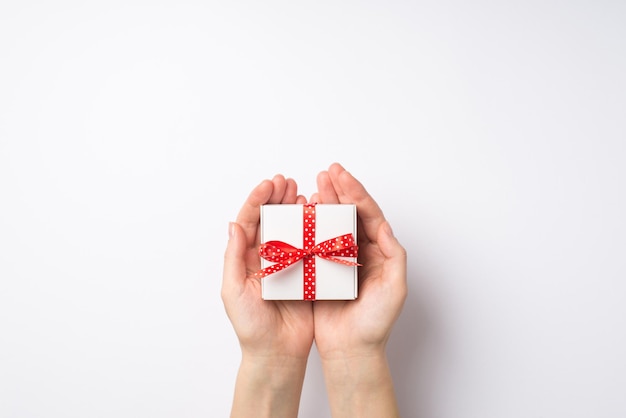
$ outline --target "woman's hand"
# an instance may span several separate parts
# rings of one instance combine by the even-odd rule
[[[357,238],[359,247],[359,297],[353,301],[314,301],[315,342],[323,365],[333,417],[393,417],[398,415],[393,386],[385,355],[385,348],[393,326],[401,311],[407,294],[406,261],[406,252],[394,236],[390,227],[378,205],[359,181],[337,163],[318,175],[318,192],[310,200],[325,204],[341,203],[356,204],[358,220]]]
[[[242,360],[237,379],[231,417],[297,417],[301,390],[314,332],[312,304],[301,301],[266,301],[261,298],[261,281],[252,275],[261,268],[258,250],[260,242],[260,206],[267,203],[276,204],[306,203],[306,198],[297,194],[297,186],[294,180],[278,175],[271,180],[264,180],[251,193],[238,214],[236,221],[229,224],[229,239],[224,258],[223,280],[221,293],[226,312],[234,328],[242,350]]]

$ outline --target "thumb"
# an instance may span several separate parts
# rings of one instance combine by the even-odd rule
[[[405,249],[393,234],[392,230],[388,222],[384,221],[379,227],[377,237],[377,244],[385,259],[384,264],[384,270],[383,275],[385,280],[391,280],[393,285],[401,289],[406,287],[407,261],[407,254]]]
[[[229,238],[224,256],[223,276],[222,287],[222,298],[226,298],[234,292],[238,293],[243,286],[246,276],[245,254],[246,246],[244,232],[241,226],[234,222],[230,222],[228,230]]]

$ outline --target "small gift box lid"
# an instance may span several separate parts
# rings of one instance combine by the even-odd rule
[[[315,245],[350,233],[354,241],[354,251],[356,251],[356,235],[357,225],[356,206],[352,204],[317,204],[313,205],[291,204],[268,204],[261,206],[260,214],[261,224],[261,243],[280,241],[298,249],[303,249],[305,236],[312,233],[314,240],[308,239]],[[262,277],[262,298],[266,300],[352,300],[357,298],[358,290],[358,270],[356,265],[356,257],[347,257],[333,256],[331,260],[314,255],[308,265],[313,262],[313,277],[306,282],[304,274],[304,260],[300,260],[290,266]],[[261,258],[262,269],[268,267],[276,263]],[[314,208],[311,224],[310,215],[305,215],[305,210],[309,211]],[[347,265],[337,260],[344,260],[354,265]],[[314,227],[312,231],[304,229],[310,225]],[[308,225],[305,225],[305,216],[307,216]]]

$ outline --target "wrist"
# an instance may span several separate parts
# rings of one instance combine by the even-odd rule
[[[344,361],[347,359],[358,358],[374,360],[375,359],[386,358],[386,340],[363,343],[355,343],[347,341],[338,342],[325,340],[323,344],[316,340],[316,347],[322,362],[327,362],[332,363],[336,361]]]
[[[275,364],[281,364],[285,362],[294,363],[306,363],[310,353],[312,342],[297,345],[288,341],[273,345],[260,345],[240,344],[242,358],[242,362],[254,359],[256,361],[271,366]]]
[[[265,354],[247,353],[244,351],[242,355],[240,368],[245,368],[256,375],[261,375],[270,372],[279,380],[292,378],[296,375],[303,374],[306,368],[308,357],[296,356],[289,354]],[[263,377],[267,382],[267,375]]]
[[[392,379],[386,356],[384,350],[375,350],[371,352],[347,355],[336,355],[322,359],[322,365],[333,417],[395,417],[399,416]]]
[[[303,337],[298,335],[296,338],[289,338],[275,337],[267,338],[260,342],[256,341],[248,341],[239,337],[239,345],[241,349],[242,357],[242,361],[249,359],[254,359],[264,364],[290,362],[296,363],[301,362],[306,363],[308,359],[313,342],[313,333],[311,329],[310,336]]]
[[[258,390],[268,393],[281,393],[292,390],[296,387],[301,387],[306,370],[307,360],[302,358],[282,355],[263,356],[255,355],[249,355],[243,354],[240,368],[240,374],[245,374],[247,380],[252,384],[258,387]]]
[[[377,381],[378,375],[388,369],[387,359],[384,350],[371,350],[373,351],[355,353],[339,352],[328,353],[320,357],[325,377],[328,382],[337,385],[350,385],[357,384],[363,386],[371,383],[375,385]]]
[[[246,417],[293,417],[297,416],[307,361],[298,357],[278,355],[258,355],[244,354],[239,369],[231,414],[231,418]]]

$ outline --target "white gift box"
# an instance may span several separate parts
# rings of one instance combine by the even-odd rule
[[[300,260],[279,271],[274,272],[262,278],[262,298],[266,300],[352,300],[357,298],[358,290],[358,267],[314,256],[312,259],[314,276],[312,281],[305,282],[304,269],[304,260]],[[280,241],[298,249],[303,249],[305,229],[304,214],[304,204],[268,204],[261,206],[260,214],[261,224],[261,243]],[[356,246],[357,217],[355,204],[315,204],[314,209],[313,245],[348,234],[352,234]],[[276,263],[261,258],[262,269],[268,267]],[[333,257],[333,258],[356,263],[356,257]]]

